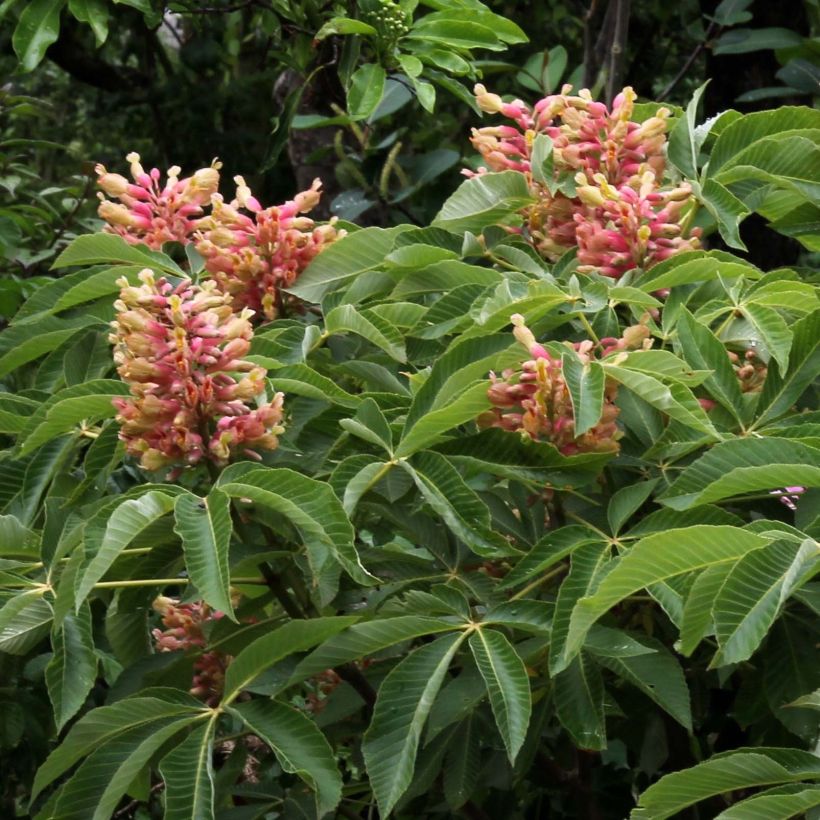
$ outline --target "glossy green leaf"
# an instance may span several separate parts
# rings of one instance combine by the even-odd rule
[[[12,37],[12,45],[22,68],[27,71],[32,71],[42,60],[49,46],[58,39],[60,28],[60,14],[66,0],[31,0],[22,10]]]
[[[596,362],[583,363],[574,353],[567,353],[562,358],[562,369],[569,391],[573,409],[574,423],[574,430],[576,437],[581,436],[597,424],[601,417],[603,407],[605,378],[603,368]]]
[[[212,717],[192,730],[184,740],[161,760],[159,769],[165,783],[165,820],[213,820],[215,791],[214,784],[213,751],[216,719]]]

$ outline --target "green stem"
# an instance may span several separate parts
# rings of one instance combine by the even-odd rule
[[[523,597],[528,593],[532,591],[554,577],[562,573],[567,569],[566,565],[562,564],[553,570],[538,578],[526,586],[517,593],[511,596],[510,600],[517,600]]]
[[[594,342],[596,346],[600,345],[600,341],[598,337],[585,315],[581,312],[577,312],[576,316],[577,315],[588,334],[590,339]]]

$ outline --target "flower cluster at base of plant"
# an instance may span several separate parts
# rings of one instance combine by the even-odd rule
[[[207,460],[223,466],[236,451],[258,460],[258,450],[275,450],[281,431],[283,395],[279,392],[269,401],[260,400],[264,395],[266,370],[241,359],[248,353],[253,332],[248,308],[234,314],[231,296],[220,292],[213,281],[205,281],[200,287],[187,280],[175,286],[163,279],[156,280],[148,268],[138,275],[142,285],[132,286],[123,278],[110,338],[119,375],[129,386],[131,397],[114,399],[127,452],[140,460],[141,467],[153,471],[169,467],[180,468]],[[258,403],[253,408],[247,403],[253,399]]]
[[[518,369],[507,369],[499,377],[492,373],[488,396],[494,407],[479,417],[479,426],[500,428],[509,431],[522,432],[535,441],[551,443],[564,455],[594,452],[611,452],[619,450],[618,440],[622,435],[615,424],[619,411],[616,405],[617,385],[610,380],[605,381],[602,415],[594,426],[578,437],[575,432],[575,416],[569,389],[563,371],[563,359],[553,355],[537,341],[520,314],[511,316],[515,337],[527,350],[533,358],[523,362]],[[607,338],[601,340],[598,352],[604,356],[614,352],[641,349],[651,344],[649,330],[643,324],[626,328],[621,339]],[[567,355],[575,355],[584,363],[592,362],[596,349],[594,341],[586,340],[568,344]]]
[[[513,170],[525,174],[536,202],[522,211],[529,239],[541,256],[554,261],[570,248],[577,247],[580,272],[594,272],[617,279],[634,268],[647,269],[675,253],[699,248],[699,229],[684,230],[682,213],[693,206],[691,186],[685,182],[664,186],[666,129],[669,110],[661,108],[643,123],[632,122],[636,94],[628,86],[614,99],[611,109],[593,100],[588,89],[572,95],[570,86],[537,102],[532,108],[520,100],[507,103],[480,84],[475,87],[476,101],[484,113],[501,114],[516,124],[473,129],[472,142],[486,163],[478,172]],[[533,170],[534,149],[538,135],[549,137],[552,166],[546,183]]]
[[[127,158],[131,165],[132,182],[100,165],[96,167],[99,185],[108,196],[120,200],[115,203],[100,193],[99,216],[107,222],[105,230],[119,235],[132,244],[142,243],[158,251],[167,241],[193,245],[204,258],[205,270],[225,292],[233,296],[235,307],[250,307],[259,319],[274,319],[280,312],[285,296],[281,290],[290,286],[318,253],[346,233],[335,227],[336,218],[321,226],[305,215],[319,203],[321,183],[317,178],[308,191],[301,192],[285,204],[263,208],[241,176],[235,177],[236,195],[229,203],[218,191],[220,163],[214,161],[210,167],[197,170],[191,177],[180,179],[177,165],[169,169],[164,184],[157,167],[145,172],[138,154],[132,152]]]

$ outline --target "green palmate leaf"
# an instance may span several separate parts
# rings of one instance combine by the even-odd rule
[[[214,772],[212,762],[216,717],[211,718],[190,732],[184,741],[163,758],[160,764],[160,772],[165,782],[165,820],[214,820]]]
[[[391,430],[388,422],[375,400],[369,398],[360,404],[354,418],[341,420],[340,425],[350,433],[383,449],[391,456],[393,447]]]
[[[436,450],[446,455],[459,467],[463,465],[477,471],[508,478],[514,481],[525,480],[567,485],[588,483],[592,475],[598,473],[605,463],[613,457],[614,453],[588,453],[565,457],[551,443],[534,441],[530,438],[496,428],[489,428],[477,434],[451,439],[436,446]]]
[[[53,636],[52,641],[53,656],[46,669],[46,681],[58,731],[63,728],[66,722],[77,713],[84,703],[96,677],[97,663],[92,633],[91,610],[85,602],[76,614],[68,613]]]
[[[371,724],[365,735],[362,748],[369,777],[382,816],[387,817],[411,782],[420,738],[425,722],[451,662],[465,636],[465,634],[442,637],[414,651],[398,664],[386,677],[380,688]]]
[[[308,302],[318,302],[327,294],[349,279],[380,266],[402,232],[412,229],[412,226],[399,226],[388,229],[371,227],[356,231],[337,241],[316,257],[299,277],[296,283],[287,291]]]
[[[570,555],[578,548],[591,543],[601,543],[601,536],[584,525],[569,525],[548,533],[535,544],[527,555],[523,557],[505,577],[499,586],[501,590],[513,589],[540,576],[550,568]]]
[[[479,555],[494,556],[510,554],[512,550],[507,542],[492,530],[490,511],[475,493],[466,485],[453,465],[442,455],[432,452],[416,454],[412,462],[403,461],[399,464],[412,478],[422,496],[454,534]]]
[[[344,407],[355,408],[360,402],[360,398],[347,392],[341,388],[332,380],[324,376],[305,364],[295,364],[277,369],[272,375],[271,382],[275,390],[279,390],[299,396],[331,402]]]
[[[43,444],[59,436],[74,430],[82,423],[90,426],[103,419],[115,416],[117,411],[112,402],[113,397],[128,395],[128,387],[122,382],[114,380],[95,380],[63,390],[43,405],[34,417],[40,421],[33,428],[29,424],[24,432],[25,438],[21,437],[20,456],[28,455]]]
[[[685,656],[690,656],[701,641],[713,628],[713,608],[717,594],[735,565],[729,562],[707,568],[698,575],[689,591],[684,605],[680,627],[679,651]]]
[[[17,434],[23,429],[29,416],[41,405],[36,401],[19,396],[4,395],[0,397],[0,433]]]
[[[479,235],[486,227],[494,224],[506,222],[522,208],[531,203],[532,198],[524,175],[513,171],[478,175],[462,183],[458,189],[444,204],[433,222],[434,225],[456,233],[468,231]]]
[[[605,375],[602,367],[596,362],[583,363],[575,353],[567,353],[562,358],[562,369],[571,397],[575,424],[574,431],[576,436],[581,436],[597,424],[601,417],[603,407]]]
[[[42,598],[43,591],[38,589],[35,595],[33,590],[20,593],[9,601],[0,612],[3,623],[0,629],[0,651],[13,655],[24,655],[47,634],[53,617],[53,612],[50,603]]]
[[[553,695],[558,719],[571,736],[573,743],[581,748],[598,751],[606,748],[606,736],[604,706],[604,687],[600,669],[583,653],[573,659],[568,667],[553,677]]]
[[[748,554],[736,563],[715,598],[713,610],[717,637],[720,648],[712,663],[714,667],[747,660],[758,647],[776,618],[786,600],[808,571],[820,563],[820,552],[811,538],[801,544],[790,541],[774,541],[762,549]]]
[[[405,458],[440,441],[456,426],[473,420],[489,407],[490,403],[487,395],[488,383],[484,380],[472,384],[445,406],[431,410],[410,427],[409,417],[405,425],[405,431],[394,455],[400,458]]]
[[[746,317],[757,331],[771,354],[779,366],[781,374],[787,371],[790,351],[793,339],[793,334],[780,314],[772,308],[753,302],[743,305],[742,311]]]
[[[67,0],[33,0],[27,3],[20,16],[12,37],[12,45],[23,69],[31,72],[42,60],[48,47],[58,39],[60,27],[60,13]]]
[[[685,177],[696,179],[698,174],[700,148],[706,135],[701,136],[696,128],[697,114],[700,100],[706,88],[706,83],[697,89],[686,109],[685,115],[678,120],[670,136],[668,152],[670,161],[682,172]]]
[[[88,24],[93,31],[98,46],[104,43],[108,35],[108,19],[109,9],[104,0],[69,0],[69,9],[71,13],[78,21]]]
[[[328,669],[350,661],[369,656],[391,646],[423,636],[457,629],[459,624],[437,618],[407,615],[376,620],[353,625],[340,634],[331,637],[298,664],[289,682],[294,683]]]
[[[607,363],[602,363],[606,376],[624,385],[649,404],[679,422],[708,435],[717,436],[715,429],[701,406],[688,387],[682,384],[676,383],[668,386],[648,374]]]
[[[0,515],[0,555],[4,558],[17,558],[38,560],[40,556],[39,543],[39,538],[34,531],[26,527],[13,515]]]
[[[787,413],[805,390],[820,374],[820,310],[817,310],[795,323],[791,328],[793,335],[792,347],[789,356],[789,368],[785,375],[770,367],[756,410],[757,414],[756,426],[761,426]]]
[[[683,308],[678,319],[677,330],[681,345],[681,352],[685,359],[695,368],[711,370],[712,374],[704,381],[704,385],[711,395],[741,423],[740,415],[743,405],[743,401],[738,382],[724,346],[711,331],[708,327],[694,319],[689,311]]]
[[[157,697],[140,697],[126,700],[90,711],[74,724],[62,744],[55,749],[38,771],[32,789],[32,800],[36,799],[42,790],[93,750],[106,745],[112,738],[136,728],[170,723],[172,719],[195,714],[202,706],[195,701],[189,704],[164,700]]]
[[[793,440],[782,439],[744,438],[726,441],[717,445],[683,471],[668,489],[658,496],[658,501],[670,507],[680,510],[754,492],[775,490],[781,487],[800,485],[808,487],[820,485],[820,450]]]
[[[614,493],[610,500],[607,512],[607,518],[613,535],[617,535],[621,528],[649,497],[657,484],[657,480],[645,480],[636,484],[622,488]]]
[[[98,550],[92,557],[78,578],[76,597],[78,608],[92,590],[94,586],[105,574],[120,554],[136,536],[151,524],[171,511],[174,506],[175,497],[160,491],[151,490],[137,498],[124,501],[110,515]]]
[[[667,775],[644,791],[640,797],[638,807],[631,814],[632,820],[666,820],[689,806],[714,795],[756,786],[793,782],[820,777],[820,759],[808,752],[794,749],[756,748],[742,749],[716,756],[689,769]]]
[[[357,583],[370,584],[372,578],[362,565],[353,542],[353,529],[340,502],[329,485],[285,468],[255,468],[236,479],[220,485],[220,489],[229,496],[249,500],[275,511],[287,518],[300,533],[315,573],[320,572],[328,557],[332,557]]]
[[[716,279],[719,275],[726,280],[738,277],[760,275],[754,267],[740,259],[716,252],[694,251],[676,255],[655,266],[638,280],[637,287],[642,291],[651,293],[661,288],[673,287],[685,284],[698,284]]]
[[[359,618],[355,616],[316,618],[304,621],[292,621],[280,627],[271,633],[255,640],[241,651],[227,669],[223,698],[224,703],[232,703],[244,687],[248,685],[265,670],[288,655],[310,649],[355,623]]]
[[[138,244],[130,244],[118,235],[106,233],[97,233],[76,237],[54,262],[54,268],[60,268],[83,265],[110,264],[137,265],[174,276],[187,277],[184,271],[168,256]]]
[[[513,647],[501,632],[490,629],[479,629],[470,636],[470,647],[477,666],[485,682],[496,724],[504,741],[510,763],[514,763],[525,739],[532,709],[530,686],[525,666]]]
[[[685,573],[741,558],[747,553],[766,546],[770,539],[734,527],[718,526],[694,526],[689,528],[651,535],[641,540],[621,557],[599,584],[592,595],[588,595],[577,601],[571,615],[563,657],[556,660],[556,671],[562,669],[578,652],[590,627],[615,604],[639,590]]]
[[[351,305],[341,305],[329,312],[325,318],[325,325],[327,333],[332,334],[352,332],[366,339],[383,350],[394,359],[400,362],[406,362],[406,353],[402,336],[396,327],[377,313],[369,310],[360,312]]]
[[[549,663],[550,673],[553,677],[567,667],[565,657],[572,614],[578,601],[589,593],[597,583],[598,579],[607,571],[611,558],[610,548],[602,540],[584,542],[573,551],[569,573],[561,585],[557,599],[549,650]]]
[[[451,809],[457,809],[469,800],[477,784],[480,771],[480,759],[479,730],[474,719],[470,716],[465,719],[458,728],[448,749],[446,761],[443,771],[444,775],[443,785],[446,800]]]
[[[538,133],[534,139],[531,151],[531,163],[533,179],[546,186],[552,190],[555,183],[554,176],[554,167],[553,142],[546,134]]]
[[[747,205],[722,184],[711,178],[704,183],[700,197],[701,202],[716,220],[720,234],[729,247],[746,251],[746,246],[739,235],[739,223],[752,211]]]
[[[714,820],[787,820],[791,818],[803,817],[805,812],[820,805],[820,785],[795,784],[791,786],[776,787],[742,801],[720,813]]]
[[[347,99],[348,111],[355,120],[366,119],[376,110],[383,96],[386,76],[384,69],[378,64],[369,63],[361,66],[352,75],[350,85],[347,92]]]
[[[53,351],[85,329],[90,328],[104,329],[105,324],[92,316],[77,316],[69,319],[47,317],[37,322],[37,332],[33,335],[31,327],[24,324],[13,326],[4,330],[0,340],[0,376],[4,376],[16,369]]]
[[[189,576],[206,602],[215,609],[227,614],[231,619],[235,620],[231,598],[229,566],[229,548],[233,528],[231,518],[229,496],[215,488],[204,499],[187,492],[178,496],[174,505],[175,531],[181,538],[185,555],[186,566]]]
[[[747,114],[732,123],[720,134],[711,152],[708,173],[713,176],[724,165],[746,148],[762,138],[780,134],[786,131],[799,129],[820,128],[820,112],[809,107],[783,106],[774,111],[764,111]]]
[[[610,654],[599,654],[591,648],[596,661],[616,674],[620,678],[634,685],[642,691],[690,732],[692,731],[692,718],[689,692],[680,662],[658,642],[652,642],[656,652],[614,657]]]
[[[708,370],[695,370],[685,361],[669,351],[652,349],[628,352],[621,362],[628,369],[649,373],[660,378],[691,386],[696,386],[704,382],[709,374]]]
[[[316,811],[319,818],[336,808],[341,798],[342,780],[331,748],[324,736],[312,720],[294,708],[272,700],[254,700],[231,708],[230,712],[239,717],[247,728],[271,747],[284,770],[299,775],[316,793]]]
[[[140,725],[117,734],[102,746],[92,752],[58,794],[54,813],[41,812],[37,816],[38,820],[55,817],[71,820],[109,820],[122,797],[134,781],[135,776],[163,744],[189,725],[192,720],[191,716],[173,720],[157,721]]]

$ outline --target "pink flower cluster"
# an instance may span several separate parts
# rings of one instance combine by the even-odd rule
[[[559,94],[547,96],[531,108],[519,100],[507,103],[478,84],[475,89],[478,106],[487,113],[500,113],[516,124],[473,129],[472,142],[487,164],[479,172],[513,170],[526,174],[536,203],[524,210],[528,236],[538,251],[548,259],[556,259],[569,248],[578,246],[579,270],[618,278],[632,268],[646,269],[679,251],[699,247],[697,228],[684,237],[680,219],[682,210],[691,202],[691,188],[686,182],[670,189],[663,188],[665,133],[669,111],[663,108],[641,124],[632,121],[636,93],[629,87],[616,97],[610,110],[602,103],[594,101],[586,88],[573,96],[569,85]],[[537,134],[547,135],[552,142],[555,186],[546,186],[532,177],[532,151]]]
[[[235,199],[227,205],[218,193],[212,197],[212,214],[201,221],[196,247],[205,260],[206,269],[223,290],[233,296],[238,307],[248,307],[272,320],[278,313],[277,299],[282,298],[282,289],[291,285],[315,256],[344,233],[335,228],[335,218],[328,224],[317,226],[313,220],[303,215],[319,202],[321,182],[316,178],[310,190],[303,192],[284,204],[263,209],[241,177],[236,177],[237,190]]]
[[[612,452],[617,450],[621,434],[615,423],[619,412],[615,404],[618,389],[614,382],[606,382],[603,412],[597,424],[580,436],[575,436],[575,418],[568,387],[564,378],[561,358],[554,356],[538,342],[519,314],[512,317],[515,337],[527,350],[533,358],[522,363],[518,370],[505,370],[500,379],[492,373],[488,396],[494,408],[478,418],[481,427],[498,427],[511,431],[522,431],[535,440],[550,442],[564,455],[592,452]],[[621,339],[608,338],[601,341],[601,354],[606,355],[612,352],[647,347],[649,343],[649,331],[644,325],[637,325],[627,329]],[[570,345],[583,361],[591,361],[596,345],[588,340]]]
[[[220,163],[214,161],[210,167],[198,170],[191,177],[179,179],[180,169],[177,165],[168,170],[166,181],[162,184],[160,171],[155,168],[147,173],[140,163],[140,154],[132,153],[125,158],[129,161],[133,183],[117,173],[108,173],[103,165],[97,165],[98,184],[107,195],[120,201],[113,202],[100,193],[99,216],[108,223],[107,231],[120,235],[131,244],[141,243],[158,250],[166,242],[188,243],[197,228],[197,219],[203,215],[203,206],[208,205],[218,188]]]
[[[98,184],[113,201],[100,193],[99,216],[107,222],[106,230],[121,236],[130,243],[142,243],[159,250],[168,241],[194,245],[205,259],[205,269],[225,292],[233,296],[236,308],[250,307],[258,318],[274,319],[284,298],[281,289],[290,286],[316,255],[345,233],[335,227],[335,217],[329,224],[318,225],[306,215],[320,200],[320,180],[315,180],[311,188],[282,205],[263,208],[240,175],[234,178],[237,186],[235,198],[228,204],[218,191],[220,179],[218,162],[197,171],[191,177],[179,179],[180,169],[175,166],[168,170],[164,183],[159,169],[143,170],[138,153],[128,154],[133,182],[98,165]],[[211,206],[210,214],[204,211],[205,206]]]
[[[139,458],[142,467],[151,471],[173,466],[178,469],[206,459],[223,466],[237,450],[258,459],[256,451],[275,449],[282,429],[282,393],[253,409],[246,403],[265,394],[265,370],[241,359],[249,351],[252,334],[249,309],[234,315],[230,296],[220,292],[213,281],[197,286],[186,280],[175,287],[146,269],[139,274],[141,285],[133,287],[123,278],[110,340],[114,345],[114,359],[121,377],[129,385],[131,397],[114,399],[127,452]]]
[[[204,602],[180,603],[179,600],[159,595],[153,602],[153,609],[162,616],[163,629],[156,628],[152,631],[157,651],[162,652],[202,650],[207,644],[203,629],[207,623],[223,618],[223,613],[213,610]],[[201,654],[196,660],[194,666],[194,675],[190,693],[212,706],[219,702],[224,686],[225,671],[233,658],[218,651],[209,651]]]

